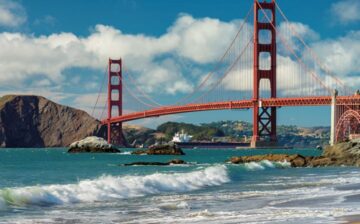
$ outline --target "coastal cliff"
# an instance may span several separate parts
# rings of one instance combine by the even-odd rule
[[[67,146],[75,141],[92,135],[101,136],[105,133],[99,121],[83,111],[55,103],[41,96],[19,95],[8,95],[0,98],[0,147],[50,147]]]

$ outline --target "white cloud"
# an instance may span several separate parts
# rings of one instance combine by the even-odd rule
[[[279,33],[277,34],[278,36],[279,51],[284,54],[290,54],[289,49],[286,48],[288,46],[292,48],[294,51],[303,50],[303,46],[301,42],[299,41],[299,37],[306,41],[307,42],[311,42],[319,40],[320,36],[318,33],[311,29],[308,25],[297,22],[282,22],[277,29]],[[283,41],[287,41],[286,42],[287,46],[286,46],[284,45]]]
[[[331,7],[331,11],[333,15],[337,22],[339,22],[343,24],[360,21],[360,12],[359,14],[360,8],[360,1],[356,0],[342,0],[335,3],[333,3]]]
[[[14,86],[28,85],[30,80],[38,80],[39,76],[43,77],[43,81],[31,82],[29,86],[48,89],[41,93],[54,98],[60,99],[59,92],[64,91],[64,99],[74,97],[73,104],[85,109],[94,104],[96,99],[95,95],[91,93],[96,87],[96,81],[102,80],[90,77],[85,81],[78,76],[64,74],[66,70],[73,68],[87,68],[99,70],[101,75],[109,57],[114,58],[122,57],[126,67],[134,76],[141,89],[148,93],[175,95],[179,93],[187,93],[192,91],[197,81],[201,79],[210,65],[217,61],[224,52],[235,35],[239,26],[239,21],[223,22],[217,19],[205,18],[197,19],[183,13],[164,34],[157,37],[140,34],[127,34],[111,26],[97,25],[88,36],[77,36],[72,33],[57,33],[47,36],[39,36],[5,32],[0,33],[0,81],[3,85]],[[292,22],[291,24],[301,37],[312,44],[314,49],[331,70],[348,80],[350,76],[359,74],[359,65],[360,51],[359,47],[360,31],[355,31],[337,39],[321,41],[318,34],[305,24]],[[279,51],[278,60],[278,89],[284,94],[297,95],[296,89],[302,82],[304,86],[307,80],[300,77],[304,74],[297,70],[291,77],[286,72],[297,67],[295,60],[290,58],[284,51]],[[252,91],[252,64],[243,62],[249,67],[235,67],[224,81],[226,89]],[[67,94],[66,83],[70,85],[81,83],[84,96]],[[293,34],[287,41],[298,51],[302,49]],[[250,35],[240,36],[241,44],[245,45]],[[282,23],[279,28],[285,34],[289,24]],[[243,74],[249,75],[248,82],[244,82],[238,77]],[[194,64],[194,74],[189,74],[189,64]],[[52,93],[49,89],[61,86]],[[251,30],[250,25],[246,24],[245,30]],[[235,60],[232,54],[229,60]],[[237,77],[236,83],[231,77]],[[217,73],[217,77],[222,75]],[[252,48],[250,44],[250,53]]]
[[[360,75],[360,31],[353,31],[344,36],[337,39],[330,39],[317,42],[313,43],[312,47],[316,53],[320,56],[320,60],[329,68],[329,70],[341,77],[350,76],[356,76]],[[347,84],[353,84],[352,82]]]
[[[230,40],[235,34],[238,22],[234,21],[227,23],[208,18],[196,19],[188,15],[181,15],[169,29],[166,33],[158,37],[154,37],[141,34],[125,34],[121,31],[110,26],[97,25],[89,36],[79,37],[71,33],[58,33],[47,36],[37,36],[6,32],[0,33],[0,45],[1,49],[0,56],[0,81],[9,85],[18,85],[25,80],[42,74],[53,83],[60,84],[66,80],[63,73],[67,69],[77,67],[100,69],[105,68],[108,57],[115,58],[123,57],[125,65],[129,70],[138,75],[138,82],[145,91],[152,92],[173,94],[190,92],[193,86],[183,74],[183,70],[175,60],[188,60],[194,63],[206,64],[217,60]],[[171,59],[158,59],[166,54]]]
[[[208,63],[217,60],[222,52],[227,48],[230,42],[234,37],[238,29],[238,23],[234,21],[229,23],[223,22],[217,19],[206,18],[200,19],[195,19],[189,15],[182,15],[169,30],[169,36],[178,39],[177,50],[178,54],[199,63]]]
[[[26,14],[24,9],[22,5],[15,1],[9,0],[0,0],[0,26],[7,27],[16,27],[22,25],[26,20]]]

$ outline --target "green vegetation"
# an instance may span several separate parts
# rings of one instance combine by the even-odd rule
[[[188,133],[188,134],[193,136],[193,140],[197,140],[199,141],[203,140],[210,141],[215,137],[223,137],[224,133],[219,128],[205,125],[198,125],[183,123],[172,122],[168,122],[158,126],[157,131],[165,134],[165,139],[166,141],[170,141],[175,133],[184,130],[184,132]]]
[[[128,138],[128,142],[132,143],[136,140],[136,144],[141,144],[150,145],[157,141],[170,141],[175,133],[183,130],[188,134],[193,136],[193,141],[242,141],[250,141],[252,134],[252,124],[242,121],[219,121],[217,122],[208,123],[199,125],[184,123],[172,122],[168,122],[158,126],[156,130],[149,129],[139,130],[127,130],[125,134]],[[277,127],[279,145],[294,147],[315,147],[318,145],[328,144],[330,128],[328,127],[317,127],[305,128],[292,125],[287,126],[285,125],[281,125]]]

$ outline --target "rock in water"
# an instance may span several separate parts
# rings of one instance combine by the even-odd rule
[[[267,155],[245,156],[237,157],[233,157],[228,161],[235,164],[237,164],[255,162],[260,162],[266,160],[273,162],[283,162],[285,161],[290,163],[292,167],[315,167],[324,166],[339,165],[337,160],[335,159],[322,156],[318,157],[313,157],[309,156],[305,157],[301,155],[297,154],[292,155],[282,154],[267,154]]]
[[[138,154],[157,155],[185,155],[185,154],[177,145],[173,144],[168,144],[164,145],[154,145],[145,150],[141,150],[133,151],[132,154]]]
[[[337,161],[337,164],[341,165],[356,166],[360,166],[360,141],[355,139],[348,142],[339,143],[332,146],[329,146],[325,147],[323,154],[325,157],[332,158],[332,159]]]
[[[314,157],[305,157],[297,154],[295,155],[278,154],[272,155],[273,154],[251,156],[233,157],[228,161],[235,164],[254,162],[259,162],[264,160],[268,160],[273,162],[277,162],[286,161],[290,163],[292,167],[306,167],[337,166],[345,165],[348,166],[360,166],[360,142],[354,139],[354,141],[339,143],[332,146],[327,146],[324,151],[322,156]]]
[[[170,161],[169,160],[169,164],[186,164],[186,162],[182,160],[178,159],[174,159]]]
[[[76,140],[95,135],[100,136],[104,136],[105,130],[98,121],[85,112],[69,107],[57,104],[43,97],[39,96],[11,95],[0,97],[0,147],[53,147],[68,146]]]
[[[82,140],[72,143],[68,151],[70,153],[119,153],[120,151],[112,145],[107,143],[103,138],[98,137],[94,136],[90,136]]]

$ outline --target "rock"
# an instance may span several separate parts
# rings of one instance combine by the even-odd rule
[[[147,150],[135,150],[137,151],[132,151],[131,154],[136,155],[142,155],[147,154]]]
[[[290,157],[290,162],[292,167],[303,167],[307,165],[307,160],[305,159],[306,158],[300,155],[295,155],[297,156]]]
[[[177,145],[173,144],[165,144],[167,145],[162,145],[150,146],[148,149],[144,150],[137,150],[132,152],[132,154],[137,154],[137,155],[141,154],[154,155],[185,155],[185,154]]]
[[[230,158],[229,162],[236,164],[245,163],[256,162],[260,162],[266,160],[273,162],[282,162],[286,161],[290,163],[292,167],[302,167],[307,166],[309,162],[308,161],[312,160],[313,157],[305,157],[301,155],[297,154],[292,155],[282,154],[268,154],[266,155],[245,156],[239,157],[234,157]]]
[[[107,143],[103,138],[98,137],[94,136],[90,136],[82,140],[72,143],[69,148],[68,153],[119,153],[120,151],[112,145]]]
[[[178,159],[174,159],[170,161],[169,160],[169,164],[186,164],[186,162],[182,160]]]
[[[324,151],[323,156],[332,159],[332,164],[336,165],[359,166],[360,162],[360,143],[356,140],[352,140],[352,141],[335,144],[334,146],[327,146]]]
[[[281,162],[286,161],[291,163],[291,166],[295,167],[299,167],[307,165],[306,158],[302,156],[297,154],[293,155],[281,154],[268,154],[266,155],[244,156],[240,157],[232,157],[229,161],[232,163],[238,164],[241,163],[258,162],[266,160],[274,162]]]
[[[0,147],[54,147],[67,146],[79,139],[94,135],[101,136],[105,136],[105,128],[102,128],[100,122],[90,116],[86,112],[69,107],[57,104],[41,96],[19,95],[8,95],[0,98]]]
[[[230,158],[229,162],[236,164],[246,163],[253,162],[259,162],[265,160],[276,162],[280,162],[285,161],[290,162],[292,167],[305,167],[309,166],[312,167],[335,166],[345,165],[348,166],[360,166],[360,143],[354,142],[349,142],[345,143],[341,143],[330,147],[326,147],[324,152],[322,156],[317,157],[313,157],[309,156],[305,157],[297,154],[293,155],[281,154],[274,154],[262,155],[250,156],[234,157]]]
[[[325,157],[318,157],[314,158],[314,159],[310,161],[309,165],[315,167],[320,167],[334,165],[336,161],[336,159],[333,159]]]
[[[134,163],[122,164],[125,166],[133,166],[138,165],[149,166],[147,165],[156,166],[163,166],[175,164],[186,164],[186,162],[182,160],[176,159],[174,159],[170,161],[165,163],[161,162],[132,162]]]

